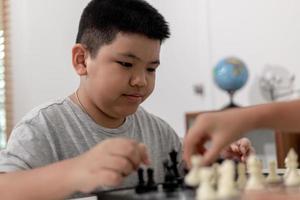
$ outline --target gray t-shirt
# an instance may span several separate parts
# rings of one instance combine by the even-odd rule
[[[169,151],[175,150],[181,153],[181,143],[175,131],[163,120],[149,113],[140,107],[136,113],[127,117],[125,122],[118,128],[114,129],[105,128],[97,124],[73,102],[68,98],[63,98],[40,106],[28,113],[16,126],[12,132],[6,149],[0,151],[0,171],[5,172],[30,169],[47,165],[59,161],[77,156],[90,149],[98,143],[106,139],[116,137],[122,137],[131,138],[144,143],[147,147],[151,162],[151,166],[154,170],[155,180],[159,182],[163,181],[164,175],[163,163],[169,156]],[[126,178],[122,186],[131,186],[137,184],[137,174],[134,173]],[[181,160],[181,155],[178,153],[178,160]]]

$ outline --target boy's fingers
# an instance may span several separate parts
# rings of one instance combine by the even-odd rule
[[[95,176],[95,177],[98,181],[98,186],[103,186],[114,187],[120,185],[123,180],[123,176],[118,173],[115,172],[115,171],[108,169],[103,169],[99,172],[98,176]]]
[[[119,148],[115,148],[115,146],[110,145],[109,147],[112,155],[121,156],[125,158],[129,161],[130,161],[133,167],[133,169],[137,169],[140,165],[143,157],[141,152],[146,150],[141,150],[138,143],[134,140],[124,139],[116,139],[116,141],[118,141]],[[144,152],[143,154],[145,154]]]
[[[141,162],[142,162],[147,165],[151,164],[150,163],[150,161],[147,151],[147,149],[145,145],[146,144],[140,143],[139,142],[138,146],[141,157]]]
[[[134,167],[131,161],[125,157],[117,155],[112,155],[114,154],[107,156],[106,157],[104,161],[103,159],[103,163],[102,168],[110,169],[116,172],[117,173],[121,174],[123,176],[128,176],[134,169]]]

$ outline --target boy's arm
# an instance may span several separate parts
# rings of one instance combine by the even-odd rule
[[[202,148],[207,141],[211,141],[211,148],[205,152],[203,161],[206,165],[216,159],[216,158],[223,148],[239,138],[245,133],[254,129],[267,128],[285,131],[295,131],[300,130],[300,100],[288,102],[274,103],[243,108],[230,109],[225,111],[202,114],[198,116],[194,124],[187,134],[184,143],[184,158],[189,165],[189,162],[191,155],[197,152],[197,149]]]
[[[70,196],[75,192],[79,192],[88,193],[99,187],[104,186],[114,187],[120,184],[126,176],[136,170],[141,163],[149,164],[149,161],[146,148],[144,145],[133,140],[122,138],[116,138],[112,139],[108,139],[100,143],[90,150],[80,156],[43,167],[24,171],[12,172],[5,174],[0,174],[0,199],[28,199],[32,200],[47,199],[62,199]]]
[[[13,172],[8,173],[0,174],[0,199],[30,199],[34,200],[43,199],[63,199],[67,197],[80,189],[76,185],[76,178],[75,174],[72,174],[72,170],[74,167],[72,163],[72,159],[68,160],[49,165],[48,166],[30,170]]]

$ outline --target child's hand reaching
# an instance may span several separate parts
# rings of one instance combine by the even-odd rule
[[[236,160],[240,161],[245,162],[249,155],[253,153],[255,153],[255,151],[251,144],[250,140],[246,138],[241,138],[223,150],[221,154],[223,158],[235,159]]]
[[[85,192],[90,192],[95,189],[99,187],[104,187],[106,186],[111,187],[118,186],[123,180],[125,178],[134,171],[142,164],[149,164],[149,160],[146,148],[144,144],[138,142],[131,139],[119,138],[105,140],[98,144],[90,150],[80,156],[76,157],[71,160],[71,165],[72,167],[68,170],[73,180],[72,183],[75,183],[74,188],[75,186],[76,191]]]

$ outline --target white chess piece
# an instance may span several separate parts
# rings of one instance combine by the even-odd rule
[[[220,167],[219,163],[214,163],[211,168],[212,168],[213,173],[211,179],[211,183],[213,187],[216,187],[218,182],[219,176],[219,167]]]
[[[274,161],[270,161],[269,164],[269,173],[266,179],[266,182],[269,183],[277,183],[281,181],[281,177],[278,175],[277,176],[276,167],[276,162]]]
[[[248,159],[247,160],[247,166],[249,173],[249,178],[246,184],[245,189],[246,190],[261,190],[265,188],[264,182],[264,178],[262,174],[262,164],[260,160],[254,155],[250,155]]]
[[[290,171],[290,169],[288,165],[289,161],[287,156],[284,161],[285,165],[285,169],[286,167],[285,172],[284,174],[283,177],[285,180],[288,175]]]
[[[195,187],[196,186],[200,184],[201,178],[201,173],[198,171],[202,170],[200,169],[202,160],[202,156],[200,155],[194,155],[191,157],[191,161],[192,167],[188,174],[185,176],[185,180],[184,180],[187,185]]]
[[[211,179],[213,175],[213,169],[208,167],[203,167],[200,172],[201,174],[202,181],[198,188],[196,192],[196,199],[199,200],[215,200],[216,198],[216,193],[212,185],[211,184]]]
[[[240,190],[244,189],[247,181],[246,172],[246,167],[244,163],[239,163],[238,165],[237,172],[238,170],[238,174],[237,185]]]
[[[290,169],[289,172],[285,178],[284,183],[286,186],[291,187],[299,186],[300,184],[300,178],[297,167],[298,167],[299,163],[298,162],[298,156],[295,151],[294,149],[291,149],[288,154],[287,158],[287,165],[289,168]]]
[[[218,193],[218,198],[225,199],[235,197],[238,195],[238,191],[236,190],[236,186],[234,178],[235,178],[235,172],[234,165],[233,161],[229,160],[225,160],[220,167],[220,170],[219,175],[220,175],[218,183],[218,188],[217,195]]]

